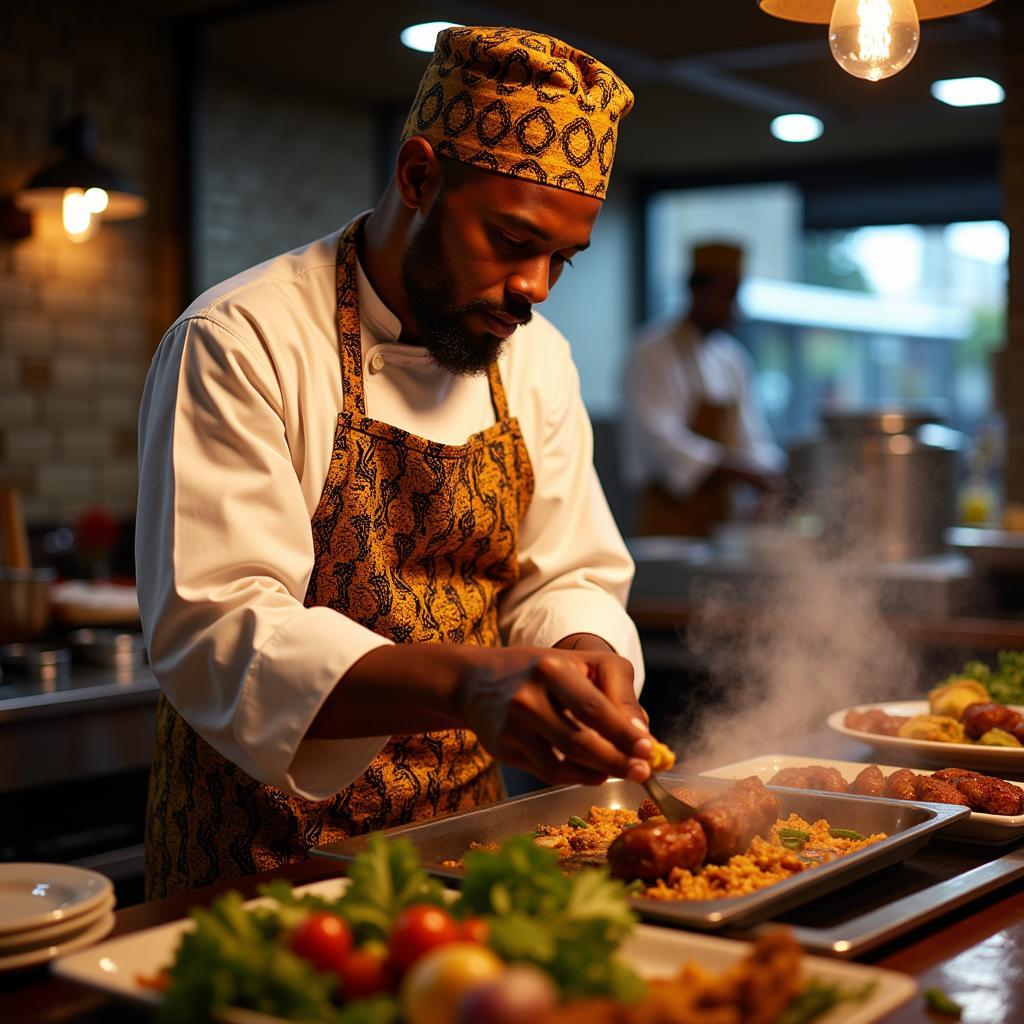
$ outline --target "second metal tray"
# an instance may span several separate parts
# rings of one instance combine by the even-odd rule
[[[910,856],[946,825],[970,814],[967,808],[949,805],[923,804],[837,794],[776,789],[783,818],[793,811],[810,822],[824,817],[833,826],[854,829],[864,834],[886,832],[887,839],[752,893],[710,901],[666,901],[634,897],[633,907],[646,919],[701,929],[746,926],[808,901]],[[598,787],[558,787],[506,800],[478,809],[386,830],[383,836],[404,836],[414,844],[427,871],[456,880],[461,872],[441,866],[442,861],[460,859],[473,843],[493,844],[518,834],[530,833],[540,824],[558,824],[575,814],[585,818],[592,806],[636,807],[645,795],[637,785],[621,780],[611,780]],[[366,837],[356,837],[313,849],[312,855],[348,861],[364,848]],[[700,788],[715,788],[713,780],[700,779]],[[665,780],[679,784],[687,780]]]

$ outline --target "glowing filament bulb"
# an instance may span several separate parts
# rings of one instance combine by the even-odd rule
[[[920,24],[914,0],[836,0],[832,12],[829,31],[830,48],[839,65],[850,74],[871,81],[887,78],[903,69],[916,53],[920,37]]]
[[[69,239],[76,242],[83,242],[91,235],[94,224],[92,210],[84,192],[77,188],[69,188],[64,191],[62,201],[62,217],[64,230]]]

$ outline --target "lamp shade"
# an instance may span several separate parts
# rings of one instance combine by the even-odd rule
[[[107,193],[108,203],[103,212],[104,219],[126,219],[140,216],[146,212],[148,204],[141,191],[131,180],[95,160],[92,154],[95,144],[95,131],[90,121],[82,115],[77,115],[61,126],[54,134],[54,141],[64,152],[56,162],[45,166],[32,176],[15,197],[17,205],[25,210],[60,209],[66,189],[76,188],[84,191],[97,187]]]
[[[779,18],[799,22],[829,25],[835,4],[834,0],[756,0],[760,8],[767,13]],[[963,13],[983,7],[993,0],[915,0],[918,16],[921,20],[938,18]]]

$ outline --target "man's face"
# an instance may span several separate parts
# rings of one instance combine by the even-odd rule
[[[735,315],[735,305],[740,282],[737,275],[715,273],[693,288],[690,318],[706,332],[723,328],[732,322]]]
[[[425,214],[402,258],[403,285],[424,346],[437,364],[455,374],[482,374],[497,358],[507,338],[531,318],[532,306],[543,301],[571,259],[589,245],[591,231],[602,203],[595,198],[510,177],[467,168],[456,174],[456,181],[439,193]]]

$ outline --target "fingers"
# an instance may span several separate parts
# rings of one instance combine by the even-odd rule
[[[560,760],[548,744],[536,736],[520,740],[520,755],[523,760],[520,766],[538,776],[551,785],[584,785],[597,786],[606,781],[608,775],[576,764],[568,760]]]
[[[550,653],[537,660],[537,671],[547,683],[546,690],[553,703],[569,712],[577,722],[594,730],[626,757],[644,760],[653,752],[653,743],[645,724],[640,724],[642,712],[632,690],[631,674],[616,664],[626,659],[585,659],[588,672],[594,672],[597,677],[594,681],[578,667],[578,662]]]

